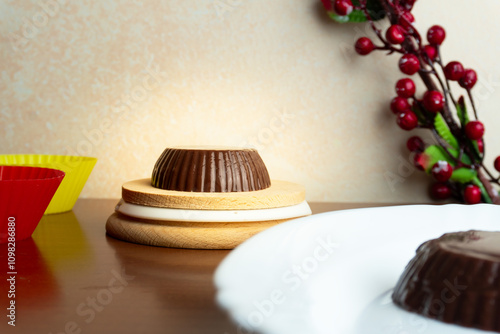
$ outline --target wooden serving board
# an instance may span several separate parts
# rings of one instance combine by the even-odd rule
[[[290,206],[299,204],[305,200],[305,188],[299,184],[283,181],[273,180],[269,188],[262,190],[247,192],[235,192],[215,193],[170,191],[156,188],[151,185],[151,179],[141,179],[125,183],[122,187],[122,197],[125,202],[133,204],[156,207],[160,207],[177,209],[206,210],[243,210],[276,208]]]
[[[250,237],[270,227],[291,219],[257,222],[236,222],[214,223],[160,221],[139,219],[123,215],[115,212],[108,219],[106,225],[106,230],[109,235],[115,238],[126,241],[146,245],[166,247],[200,249],[232,249]]]

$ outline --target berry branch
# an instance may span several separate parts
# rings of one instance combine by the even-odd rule
[[[396,53],[401,54],[398,65],[400,71],[408,76],[418,74],[427,89],[420,98],[416,96],[416,84],[410,77],[399,79],[395,87],[397,96],[392,99],[390,108],[396,116],[396,122],[402,130],[410,131],[416,128],[430,129],[437,144],[426,147],[422,139],[416,135],[408,139],[407,146],[412,153],[415,166],[431,175],[437,181],[431,188],[432,196],[436,199],[446,199],[452,197],[469,204],[473,204],[482,202],[500,204],[500,199],[496,186],[500,186],[500,176],[494,177],[484,164],[485,146],[483,138],[485,126],[479,121],[477,109],[471,91],[477,81],[477,73],[472,69],[465,69],[459,61],[450,61],[445,66],[441,53],[441,46],[446,38],[446,32],[442,26],[435,25],[428,29],[426,36],[428,44],[424,45],[422,36],[414,25],[415,19],[411,12],[417,0],[321,0],[331,18],[338,22],[368,22],[382,45],[375,45],[369,37],[360,37],[355,44],[355,51],[364,57],[375,51],[387,51],[388,55]],[[474,119],[470,121],[464,97],[456,98],[452,90],[453,81],[465,90],[474,115]],[[377,26],[376,21],[385,17],[389,20],[390,26],[385,32]],[[495,159],[494,168],[500,173],[500,156]]]

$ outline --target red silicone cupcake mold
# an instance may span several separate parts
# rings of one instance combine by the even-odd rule
[[[53,169],[35,167],[15,166],[0,166],[0,244],[9,241],[9,236],[14,237],[16,241],[22,240],[30,237],[38,224],[53,196],[64,177],[65,173],[61,171]]]

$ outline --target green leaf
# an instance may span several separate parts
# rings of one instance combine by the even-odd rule
[[[465,106],[465,101],[463,96],[461,96],[458,101],[456,106],[457,114],[458,117],[463,128],[469,121],[469,117],[467,111],[466,104]]]
[[[454,170],[452,175],[450,179],[457,182],[464,183],[468,183],[472,181],[477,175],[477,171],[467,168],[459,168],[455,170]]]
[[[483,197],[486,203],[492,203],[492,201],[484,186],[478,177],[477,176],[472,179],[472,183],[473,183],[479,187],[481,191]]]
[[[460,148],[459,147],[457,139],[454,137],[449,128],[446,122],[443,117],[440,113],[437,113],[434,120],[434,125],[436,130],[441,137],[450,145],[456,149]]]
[[[425,149],[424,154],[426,158],[424,163],[424,167],[426,171],[426,172],[430,173],[430,171],[436,162],[440,161],[446,161],[451,164],[450,165],[454,166],[455,165],[453,160],[446,152],[442,147],[435,145],[431,145]]]
[[[357,23],[366,22],[367,20],[363,11],[359,10],[353,10],[349,15],[345,16],[340,16],[333,12],[328,13],[330,17],[335,21],[339,23]],[[375,21],[382,19],[387,15],[384,9],[379,0],[367,0],[367,9],[370,16]],[[352,0],[354,6],[359,6],[359,0]]]
[[[478,143],[477,145],[477,140],[471,140],[473,148],[474,148],[475,152],[479,158],[480,156],[481,158],[482,154],[479,150]]]
[[[463,96],[461,96],[458,101],[456,106],[457,114],[458,117],[460,121],[462,128],[465,128],[466,124],[469,122],[469,118],[466,105]],[[478,160],[482,160],[483,155],[479,150],[479,148],[477,144],[477,141],[473,140],[468,140],[467,145],[474,151],[475,155],[475,156]]]
[[[349,15],[343,16],[337,15],[336,13],[332,12],[328,12],[329,16],[335,21],[339,23],[349,23],[347,22],[353,23],[357,23],[366,22],[367,20],[363,12],[359,10],[353,10]]]
[[[472,160],[471,159],[467,154],[463,154],[461,161],[461,162],[465,164],[470,165],[472,164]],[[453,150],[451,151],[455,151],[451,153],[456,157],[458,158],[458,151]]]
[[[427,173],[431,173],[430,172],[432,168],[435,163],[441,160],[446,161],[452,166],[457,165],[453,157],[458,158],[459,154],[459,151],[453,148],[449,148],[448,150],[452,156],[449,155],[441,146],[435,145],[430,145],[424,152],[425,158],[424,167]],[[463,153],[461,161],[466,164],[471,164],[471,160],[470,157]]]

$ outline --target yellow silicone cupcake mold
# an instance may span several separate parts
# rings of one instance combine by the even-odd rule
[[[60,185],[45,212],[47,214],[59,213],[69,211],[72,209],[90,174],[97,161],[97,158],[74,156],[52,155],[22,154],[16,154],[12,155],[0,155],[0,165],[13,165],[22,166],[45,167],[64,171],[66,175]]]

